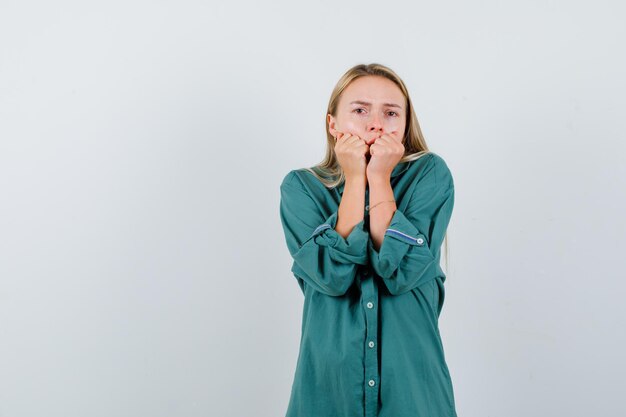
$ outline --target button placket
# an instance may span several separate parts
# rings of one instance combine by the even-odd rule
[[[378,299],[378,288],[368,267],[364,269],[362,274],[361,293],[361,299],[365,306],[366,331],[365,340],[370,348],[365,350],[365,356],[364,360],[365,370],[364,388],[365,402],[365,417],[375,417],[378,412],[378,401],[379,391],[377,381],[379,377],[378,372],[378,356],[377,349],[373,349],[377,337],[378,327],[378,314],[375,303]],[[369,205],[369,190],[366,186],[365,195],[365,202],[367,208]],[[365,216],[369,216],[367,209]]]
[[[361,298],[365,312],[366,330],[364,341],[366,345],[364,362],[365,370],[364,375],[365,417],[375,417],[377,414],[379,390],[378,385],[379,378],[378,369],[378,354],[377,349],[374,349],[378,330],[378,313],[377,309],[378,293],[378,288],[371,274],[367,274],[368,276],[363,278],[361,289]]]

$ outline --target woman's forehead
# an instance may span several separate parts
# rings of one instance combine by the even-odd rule
[[[362,77],[355,80],[346,87],[342,94],[342,103],[352,105],[362,105],[369,106],[374,105],[393,106],[399,106],[403,108],[405,104],[405,98],[401,90],[391,81],[381,77]]]

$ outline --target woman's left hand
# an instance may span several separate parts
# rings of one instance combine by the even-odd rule
[[[370,158],[366,170],[366,175],[368,179],[379,178],[389,179],[393,170],[402,157],[404,156],[405,148],[400,138],[395,131],[390,133],[386,133],[379,137],[369,148]]]

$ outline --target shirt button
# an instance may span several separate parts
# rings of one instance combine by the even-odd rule
[[[370,348],[373,348],[375,344],[374,343],[373,341],[370,341],[368,344]]]
[[[421,245],[424,243],[424,239],[422,238],[417,238],[417,242],[420,246]]]
[[[367,307],[371,309],[372,307],[373,309],[373,304],[372,302],[368,302],[367,305]]]
[[[369,384],[370,386],[374,386],[375,385],[375,381],[373,380],[369,380]]]

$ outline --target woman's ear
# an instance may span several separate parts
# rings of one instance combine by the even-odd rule
[[[330,114],[328,114],[327,117],[328,118],[329,132],[331,135],[332,136],[336,138],[338,134],[338,132],[335,127],[336,122],[334,117]]]

